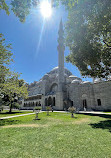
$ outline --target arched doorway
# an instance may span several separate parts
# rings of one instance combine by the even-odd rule
[[[83,108],[85,112],[87,108],[87,100],[85,98],[83,101]]]
[[[53,97],[53,106],[55,106],[55,97]]]
[[[50,96],[48,99],[48,106],[52,105],[52,98]]]

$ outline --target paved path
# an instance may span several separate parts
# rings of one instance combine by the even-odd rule
[[[92,111],[79,111],[79,113],[83,113],[86,114],[84,113],[89,114],[87,113],[94,114],[106,114],[111,115],[111,113],[100,112]]]
[[[36,114],[34,113],[30,113],[26,114],[16,115],[12,116],[0,117],[0,120],[12,118],[17,117],[29,115]]]
[[[24,114],[11,116],[1,117],[0,120],[12,118],[17,117],[29,115],[36,114],[34,113],[27,113],[29,114]],[[86,114],[84,113],[89,114],[87,113],[94,114],[106,114],[111,115],[111,113],[98,112],[92,111],[80,111],[77,113],[82,113]],[[67,111],[53,111],[55,112],[59,112],[63,113]],[[43,112],[47,112],[45,111],[40,111],[40,113]]]

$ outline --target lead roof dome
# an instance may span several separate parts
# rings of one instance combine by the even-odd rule
[[[58,75],[58,69],[60,68],[56,67],[54,68],[48,73],[46,74],[56,74],[57,73]],[[69,76],[73,74],[66,68],[64,68],[65,72],[64,70],[65,74],[67,74]]]

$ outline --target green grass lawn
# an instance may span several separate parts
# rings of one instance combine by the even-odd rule
[[[47,116],[45,112],[38,115],[41,120],[33,120],[35,116],[33,115],[24,116],[0,121],[0,158],[111,158],[111,115],[104,114],[102,115],[84,114],[86,115],[80,114],[75,114],[75,118],[71,118],[69,113],[50,113],[50,116]]]
[[[0,118],[2,117],[11,116],[24,114],[31,113],[34,111],[26,111],[16,110],[12,110],[12,113],[10,115],[9,110],[2,110],[4,111],[0,112]]]

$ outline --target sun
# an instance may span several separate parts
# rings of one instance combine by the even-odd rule
[[[41,13],[44,18],[48,18],[51,17],[52,11],[51,3],[47,0],[45,0],[41,2],[40,7]]]

